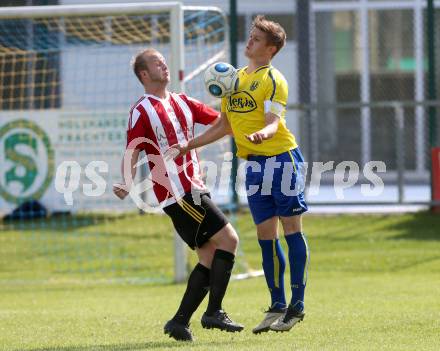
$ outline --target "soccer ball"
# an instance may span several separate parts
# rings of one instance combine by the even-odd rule
[[[204,74],[204,82],[205,86],[210,94],[215,97],[219,98],[233,94],[236,90],[238,86],[239,79],[237,70],[231,65],[227,63],[222,62],[218,62],[213,64],[207,68]]]

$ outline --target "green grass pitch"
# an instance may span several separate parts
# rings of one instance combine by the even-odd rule
[[[0,224],[0,350],[16,351],[155,350],[348,350],[439,350],[440,339],[440,217],[425,213],[398,215],[355,215],[327,216],[305,215],[304,224],[311,251],[308,286],[306,292],[306,318],[288,333],[267,333],[256,336],[250,332],[263,316],[262,310],[270,303],[263,277],[231,282],[223,306],[233,318],[245,325],[245,331],[235,334],[202,329],[200,322],[206,300],[193,317],[191,326],[196,340],[192,344],[176,342],[163,334],[163,325],[174,313],[185,288],[183,284],[176,285],[168,283],[172,273],[172,230],[167,218],[158,216],[90,217],[84,216],[66,220],[34,222],[30,224]],[[236,218],[246,262],[252,267],[260,269],[260,253],[250,215],[243,213]],[[148,279],[130,282],[130,277],[154,276],[153,281]],[[286,288],[290,285],[286,271]]]

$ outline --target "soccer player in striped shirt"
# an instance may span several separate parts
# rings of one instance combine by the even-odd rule
[[[135,173],[139,152],[143,149],[147,156],[153,183],[153,189],[157,202],[171,219],[178,234],[198,254],[199,262],[189,276],[187,287],[178,310],[173,318],[166,323],[164,332],[177,340],[192,341],[193,337],[189,327],[190,318],[209,291],[209,303],[201,321],[203,328],[216,328],[232,332],[241,331],[243,326],[231,320],[222,308],[222,301],[228,285],[234,263],[238,240],[237,234],[222,212],[213,203],[201,178],[199,163],[195,150],[173,160],[164,159],[164,153],[173,144],[186,142],[193,137],[194,123],[211,124],[218,121],[219,112],[184,94],[171,93],[166,89],[170,80],[169,71],[163,56],[156,49],[146,49],[135,56],[132,63],[134,72],[145,89],[145,93],[131,109],[127,131],[127,146],[126,155],[131,155],[122,163],[128,163],[128,167],[122,167],[122,176],[126,183],[113,186],[114,193],[122,199],[128,195]]]
[[[304,318],[304,293],[306,284],[309,253],[306,238],[302,231],[302,215],[307,209],[301,184],[304,184],[304,161],[294,136],[286,127],[285,114],[288,92],[288,85],[282,74],[271,65],[271,60],[285,44],[286,34],[283,28],[277,23],[268,20],[259,15],[254,20],[245,50],[249,65],[239,70],[239,87],[233,95],[222,99],[221,121],[185,145],[174,145],[175,153],[179,155],[185,154],[190,150],[210,143],[232,132],[237,148],[237,156],[247,160],[246,175],[246,186],[248,190],[248,202],[257,230],[258,239],[262,252],[262,264],[271,297],[271,304],[262,322],[252,330],[255,334],[270,330],[287,331]],[[286,263],[284,253],[279,241],[277,232],[280,219],[288,247],[292,296],[289,304],[286,303],[283,280]],[[251,188],[259,190],[255,194],[250,193]]]

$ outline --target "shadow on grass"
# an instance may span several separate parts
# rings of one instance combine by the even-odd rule
[[[75,346],[55,347],[42,348],[32,349],[28,349],[28,351],[123,351],[138,350],[161,349],[186,349],[193,345],[198,347],[203,346],[207,348],[211,348],[217,346],[223,346],[228,343],[228,339],[223,341],[213,342],[212,341],[206,342],[200,342],[192,343],[172,341],[162,341],[139,343],[133,343],[106,345]],[[23,349],[18,349],[14,351],[23,351]],[[234,340],[234,346],[238,340]]]
[[[440,215],[425,211],[415,213],[410,216],[404,221],[394,224],[388,226],[389,229],[400,233],[389,238],[393,240],[425,240],[429,241],[436,240],[440,240]]]
[[[34,231],[40,228],[44,228],[45,231],[58,231],[62,230],[69,231],[89,226],[99,225],[104,223],[108,224],[120,220],[125,220],[123,219],[139,216],[139,214],[134,212],[127,214],[106,214],[98,213],[88,214],[72,215],[68,213],[53,216],[46,218],[27,220],[0,220],[0,230]]]
[[[175,283],[171,275],[154,276],[154,273],[150,273],[152,278],[124,277],[115,278],[111,277],[106,278],[104,277],[94,279],[90,278],[86,278],[70,279],[66,278],[61,282],[57,283],[50,279],[30,280],[0,280],[0,291],[3,293],[11,293],[30,294],[50,292],[55,292],[68,293],[79,292],[92,289],[112,289],[112,287],[123,288],[129,289],[135,287],[154,289],[160,289],[164,287],[170,287],[179,288],[186,286],[186,282],[180,283]]]

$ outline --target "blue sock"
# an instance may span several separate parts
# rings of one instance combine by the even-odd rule
[[[289,252],[288,254],[290,266],[292,296],[291,305],[294,306],[297,311],[302,311],[304,308],[304,294],[307,278],[307,271],[309,259],[309,252],[307,242],[304,234],[300,232],[284,235],[289,248]]]
[[[258,240],[262,250],[262,256],[263,260],[262,264],[268,288],[269,288],[271,296],[271,307],[283,308],[286,306],[286,302],[284,288],[284,273],[286,264],[285,261],[285,257],[282,248],[278,239],[272,240]]]

